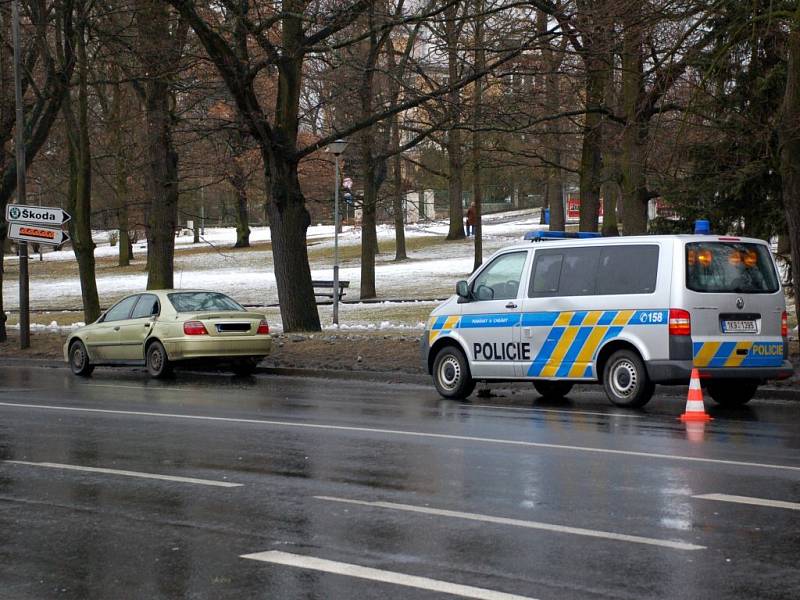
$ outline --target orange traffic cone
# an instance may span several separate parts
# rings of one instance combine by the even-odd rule
[[[685,412],[680,417],[681,421],[708,421],[712,418],[705,412],[704,401],[699,377],[699,373],[697,369],[692,369],[691,377]]]

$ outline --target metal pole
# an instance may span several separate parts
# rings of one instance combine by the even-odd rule
[[[12,0],[12,26],[14,69],[16,114],[15,139],[15,148],[17,168],[17,204],[24,204],[26,197],[26,169],[24,135],[24,112],[21,79],[20,17],[19,8],[19,0]],[[28,248],[26,242],[19,242],[19,297],[20,319],[20,349],[30,348],[29,282],[28,259]]]
[[[338,312],[339,304],[339,262],[338,245],[339,223],[339,155],[335,154],[335,199],[334,222],[334,228],[335,232],[334,239],[334,256],[333,279],[334,296],[333,297],[333,325],[339,325],[339,316]]]

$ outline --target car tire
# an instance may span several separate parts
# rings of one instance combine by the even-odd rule
[[[611,355],[604,366],[603,375],[603,383],[606,394],[611,403],[617,406],[629,408],[641,407],[651,400],[656,387],[649,379],[644,363],[637,353],[629,350],[619,350]]]
[[[249,376],[253,374],[261,360],[261,357],[250,357],[238,360],[234,362],[231,369],[236,376]]]
[[[435,386],[440,395],[449,399],[465,399],[474,391],[476,383],[471,377],[468,363],[463,352],[458,348],[451,346],[446,346],[437,353],[433,367],[433,377]]]
[[[82,377],[87,377],[91,375],[95,367],[90,362],[87,350],[83,342],[77,339],[70,345],[68,354],[70,366],[73,374]]]
[[[759,380],[754,380],[728,379],[716,380],[712,380],[707,381],[706,386],[707,392],[716,403],[725,407],[734,407],[743,406],[753,398],[759,385]]]
[[[161,379],[169,377],[172,373],[172,366],[169,360],[165,349],[162,343],[158,341],[154,341],[148,346],[146,354],[146,364],[149,375],[154,378]]]
[[[533,382],[534,387],[539,394],[546,400],[558,400],[564,398],[572,389],[574,385],[572,382],[562,381],[552,381],[542,380]]]

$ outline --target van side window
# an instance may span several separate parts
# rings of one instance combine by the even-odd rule
[[[591,295],[595,293],[597,270],[600,248],[596,247],[571,248],[536,251],[532,277],[528,297],[576,296]]]
[[[597,295],[626,294],[649,294],[655,291],[658,267],[659,245],[620,245],[604,247],[601,252],[597,275]]]
[[[527,251],[504,254],[498,257],[484,269],[472,283],[472,288],[475,299],[480,301],[513,299],[517,297],[524,266],[527,256]]]

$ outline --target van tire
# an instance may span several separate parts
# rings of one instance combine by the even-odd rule
[[[163,344],[157,340],[149,345],[146,352],[146,365],[149,375],[156,379],[164,379],[169,377],[174,373]]]
[[[722,379],[714,380],[707,380],[706,387],[708,393],[715,402],[720,405],[726,407],[732,407],[743,406],[753,398],[759,385],[759,380]]]
[[[603,384],[607,396],[613,405],[629,408],[641,407],[648,403],[655,392],[655,384],[650,381],[644,363],[638,354],[630,350],[619,350],[611,355],[604,366],[603,375]]]
[[[572,382],[562,381],[552,381],[543,380],[539,381],[534,381],[533,384],[537,392],[546,400],[558,400],[564,398],[572,389],[574,385]]]
[[[449,399],[465,399],[474,391],[476,383],[471,377],[468,363],[463,352],[454,346],[446,346],[437,353],[433,367],[433,377],[435,386],[440,395]]]

